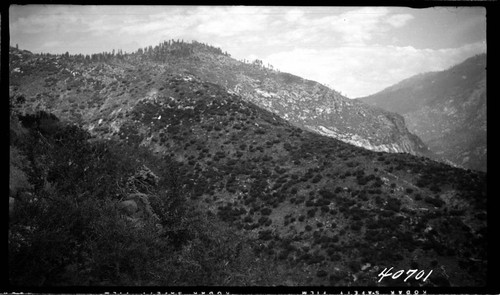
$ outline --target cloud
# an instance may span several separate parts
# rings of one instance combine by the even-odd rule
[[[210,34],[226,37],[234,36],[246,32],[252,32],[261,31],[266,28],[267,15],[265,14],[266,10],[258,7],[243,7],[237,6],[235,7],[231,7],[201,8],[200,13],[200,19],[201,23],[196,27],[197,31],[201,33]]]
[[[28,34],[38,34],[50,32],[67,32],[71,31],[76,33],[88,31],[89,27],[83,20],[82,17],[76,14],[66,13],[66,8],[56,6],[53,11],[44,6],[39,6],[39,10],[37,14],[32,15],[28,17],[20,17],[16,19],[16,21],[10,23],[10,28],[11,34],[23,33]]]
[[[16,39],[23,35],[35,34],[68,40],[75,39],[69,35],[86,35],[89,39],[109,37],[108,45],[117,43],[117,38],[135,40],[142,46],[154,45],[166,39],[177,38],[224,44],[238,43],[257,35],[260,42],[252,46],[321,46],[362,44],[373,39],[374,35],[387,31],[388,26],[402,26],[411,17],[403,14],[391,14],[388,8],[378,7],[369,7],[353,9],[346,8],[338,9],[330,7],[263,7],[241,6],[99,6],[45,5],[34,5],[30,6],[15,6],[11,11],[11,36]],[[26,37],[18,43],[36,42]]]
[[[385,22],[396,28],[404,26],[406,23],[414,18],[412,15],[408,14],[396,14],[398,15],[393,15],[386,19]]]
[[[383,23],[381,21],[389,12],[387,8],[379,7],[371,7],[367,8],[362,8],[346,12],[334,18],[330,21],[330,25],[333,31],[339,32],[344,42],[350,44],[361,44],[366,41],[371,40],[374,34],[381,31],[383,27],[379,26]]]
[[[294,22],[301,21],[304,15],[305,14],[303,10],[297,9],[292,9],[286,12],[285,13],[284,17],[287,22]]]
[[[190,35],[185,33],[193,30],[191,28],[199,23],[199,17],[185,17],[186,11],[177,7],[163,6],[159,7],[147,6],[130,7],[126,6],[72,6],[68,5],[62,6],[50,6],[35,5],[31,6],[15,6],[9,11],[12,16],[10,24],[11,40],[22,45],[29,44],[30,49],[37,51],[53,49],[54,52],[60,52],[59,48],[53,47],[47,47],[46,39],[55,40],[66,43],[66,47],[74,49],[81,48],[88,52],[91,48],[97,48],[108,51],[120,45],[133,43],[142,46],[154,45],[166,39],[179,38]],[[83,46],[76,41],[82,38],[87,39],[87,44]],[[189,8],[193,11],[197,8]],[[95,44],[100,42],[104,44]]]
[[[57,41],[49,41],[42,44],[42,48],[46,49],[45,50],[56,47],[63,45],[63,42]]]
[[[267,30],[278,34],[279,41],[297,43],[301,45],[311,45],[318,46],[328,43],[327,45],[362,45],[386,33],[392,29],[401,27],[414,17],[408,14],[402,14],[392,13],[390,9],[383,7],[363,7],[365,8],[348,9],[344,8],[341,10],[329,8],[322,9],[310,8],[302,8],[282,9],[281,14],[277,13],[276,20],[267,24]]]
[[[298,49],[269,55],[263,59],[265,63],[270,63],[281,71],[288,72],[329,85],[336,90],[351,98],[369,95],[379,91],[413,75],[424,72],[443,70],[458,63],[475,54],[486,52],[486,45],[482,43],[475,43],[456,48],[451,48],[434,50],[430,49],[419,49],[409,46],[404,47],[375,45],[369,46],[347,46],[330,49]]]

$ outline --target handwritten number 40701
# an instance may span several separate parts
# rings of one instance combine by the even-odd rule
[[[392,266],[390,269],[384,268],[384,269],[378,276],[381,278],[377,281],[380,282],[386,277],[392,277],[392,279],[396,279],[398,278],[405,273],[405,271],[404,270],[400,270],[394,273],[389,272],[394,268]],[[406,272],[407,277],[404,280],[405,283],[411,276],[415,275],[414,279],[418,280],[422,278],[425,274],[425,271],[423,270],[418,271],[418,269],[411,269],[407,271]],[[425,282],[432,272],[434,270],[430,270],[428,274],[424,277],[422,281]]]

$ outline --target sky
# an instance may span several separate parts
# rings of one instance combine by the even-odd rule
[[[351,98],[364,96],[375,93],[400,81],[419,73],[444,70],[474,55],[486,52],[486,9],[482,7],[438,7],[419,9],[404,7],[390,7],[370,6],[362,7],[224,6],[89,6],[67,5],[14,5],[9,8],[10,45],[37,53],[53,53],[88,54],[121,49],[126,53],[171,39],[194,40],[219,47],[237,59],[255,60],[259,59],[283,72],[287,72],[325,84]]]

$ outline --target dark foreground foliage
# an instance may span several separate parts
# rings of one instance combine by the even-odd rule
[[[241,262],[243,255],[238,255],[247,245],[241,237],[229,231],[212,217],[202,214],[193,208],[179,186],[177,179],[178,168],[173,160],[166,158],[159,161],[145,151],[111,142],[91,142],[89,134],[78,127],[60,123],[55,116],[44,113],[17,118],[14,114],[11,121],[11,167],[19,172],[11,177],[10,195],[15,199],[15,205],[9,228],[9,275],[11,283],[15,285],[156,285],[221,284],[249,265]],[[127,220],[117,208],[117,203],[132,190],[129,179],[144,163],[162,178],[158,185],[144,185],[139,189],[148,196],[157,219],[151,218],[133,222]]]

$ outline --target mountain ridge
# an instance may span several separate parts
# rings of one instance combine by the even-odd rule
[[[298,126],[360,146],[377,151],[406,152],[413,154],[428,154],[425,145],[406,130],[402,118],[384,111],[369,109],[346,98],[338,92],[316,82],[290,74],[277,71],[271,67],[267,69],[258,59],[251,63],[242,63],[232,59],[227,55],[220,55],[215,58],[211,54],[207,55],[202,53],[200,58],[204,62],[192,64],[184,59],[178,62],[175,67],[197,75],[197,76],[225,87],[230,91],[237,93],[243,97],[285,118]],[[198,62],[198,56],[192,57]],[[376,132],[378,136],[371,136]]]
[[[480,54],[467,59],[463,62],[443,71],[427,73],[414,76],[404,80],[376,94],[359,99],[365,103],[399,113],[404,117],[409,130],[419,136],[429,147],[432,151],[458,166],[473,169],[486,170],[486,77],[486,54]]]
[[[167,73],[192,74],[204,80],[224,86],[228,91],[233,92],[285,118],[297,126],[376,151],[403,152],[433,157],[423,142],[407,131],[403,118],[396,114],[377,109],[368,108],[343,96],[338,92],[316,82],[290,74],[277,71],[271,66],[265,67],[259,59],[249,63],[235,60],[218,48],[197,42],[187,43],[172,40],[161,43],[157,46],[140,49],[134,53],[113,55],[109,54],[77,57],[82,61],[87,62],[97,58],[111,60],[117,63],[123,63],[147,65],[157,77]]]

